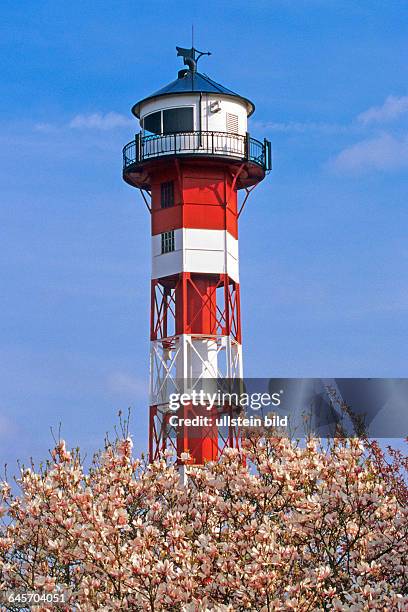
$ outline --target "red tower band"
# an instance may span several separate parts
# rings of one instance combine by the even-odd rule
[[[239,445],[239,433],[233,426],[219,427],[220,415],[234,413],[236,408],[218,403],[212,406],[187,402],[174,411],[168,399],[202,389],[216,393],[219,380],[241,379],[243,375],[242,362],[238,247],[238,219],[249,193],[270,168],[270,146],[268,141],[258,142],[247,133],[247,116],[253,112],[253,104],[196,71],[197,50],[182,49],[190,69],[180,71],[177,80],[135,105],[132,110],[140,120],[142,131],[124,149],[124,180],[140,189],[151,215],[152,251],[149,449],[150,459],[154,461],[165,449],[173,449],[179,460],[183,453],[189,453],[191,463],[199,464],[219,458],[225,447]],[[245,190],[245,198],[239,208],[237,194],[240,189]],[[198,421],[200,425],[192,426],[187,423]]]

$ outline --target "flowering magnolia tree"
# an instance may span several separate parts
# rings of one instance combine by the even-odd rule
[[[67,603],[38,606],[44,610],[165,610],[174,611],[235,610],[268,611],[291,610],[406,610],[408,605],[407,568],[407,491],[403,471],[408,464],[396,451],[388,463],[377,445],[366,445],[356,439],[331,441],[323,445],[315,438],[302,445],[284,439],[249,436],[241,451],[227,450],[220,461],[201,468],[189,467],[187,482],[182,482],[177,468],[166,464],[166,458],[149,465],[133,458],[131,438],[118,439],[97,456],[90,470],[85,471],[78,451],[69,451],[61,440],[54,449],[51,460],[40,470],[22,468],[18,495],[12,494],[9,484],[2,482],[0,499],[3,525],[0,535],[0,589],[21,588],[51,593],[59,584],[69,589]]]

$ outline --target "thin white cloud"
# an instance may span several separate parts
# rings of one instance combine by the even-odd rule
[[[14,423],[6,416],[2,414],[0,414],[0,438],[6,438],[11,436],[12,435],[16,432],[16,428]]]
[[[389,95],[382,106],[372,107],[358,115],[357,119],[361,124],[366,125],[374,123],[384,123],[393,121],[408,113],[408,96],[400,97]]]
[[[258,129],[267,130],[271,132],[292,133],[308,133],[312,132],[329,134],[340,133],[346,133],[354,128],[350,126],[338,124],[311,122],[296,122],[292,121],[286,122],[268,122],[254,121],[252,124]]]
[[[34,130],[39,132],[50,133],[48,132],[53,132],[56,130],[56,126],[50,123],[38,123],[34,125]]]
[[[86,129],[109,130],[121,127],[128,127],[135,124],[134,120],[116,112],[101,113],[96,111],[96,113],[86,114],[78,114],[69,122],[68,127],[76,129]]]
[[[361,173],[374,170],[381,171],[390,171],[408,168],[408,136],[398,138],[386,133],[372,138],[361,141],[342,150],[329,164],[334,171],[350,173]]]
[[[107,381],[108,388],[111,392],[138,397],[145,396],[148,391],[146,382],[136,377],[125,372],[118,371],[110,374]]]
[[[35,132],[50,133],[70,129],[76,129],[100,131],[104,131],[113,130],[119,128],[135,128],[136,123],[134,119],[113,111],[105,113],[98,112],[87,114],[78,114],[66,123],[56,124],[44,122],[34,124],[33,128]]]
[[[267,122],[254,120],[252,124],[258,128],[272,132],[291,133],[304,133],[337,134],[355,132],[375,124],[385,123],[397,120],[404,115],[408,115],[408,96],[397,96],[389,95],[381,106],[371,107],[357,116],[357,120],[349,124],[343,124],[307,121],[305,122],[289,121],[285,122]]]

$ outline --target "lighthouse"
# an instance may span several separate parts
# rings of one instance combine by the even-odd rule
[[[141,131],[123,148],[123,179],[139,190],[151,217],[151,280],[149,453],[151,462],[166,450],[173,450],[179,461],[188,453],[191,463],[199,464],[218,459],[227,446],[239,446],[239,431],[233,426],[219,427],[223,415],[237,412],[238,408],[222,402],[208,404],[184,401],[175,409],[168,398],[187,397],[193,392],[216,393],[220,381],[241,380],[243,376],[238,239],[238,220],[250,193],[271,168],[271,148],[268,140],[259,141],[248,133],[248,118],[254,113],[254,104],[247,98],[234,92],[198,71],[197,64],[205,52],[177,47],[177,55],[183,59],[184,67],[179,70],[177,79],[133,105],[132,112],[139,122]],[[187,426],[195,420],[205,424],[198,427]]]

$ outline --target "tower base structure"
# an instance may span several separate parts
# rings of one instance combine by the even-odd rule
[[[169,450],[178,458],[177,462],[199,465],[211,461],[217,461],[227,447],[232,448],[240,448],[240,432],[238,427],[233,425],[232,420],[238,413],[235,407],[215,407],[210,410],[206,407],[190,404],[171,411],[168,406],[151,406],[149,420],[149,456],[151,461],[158,460],[165,450]],[[183,458],[188,455],[188,459]]]

